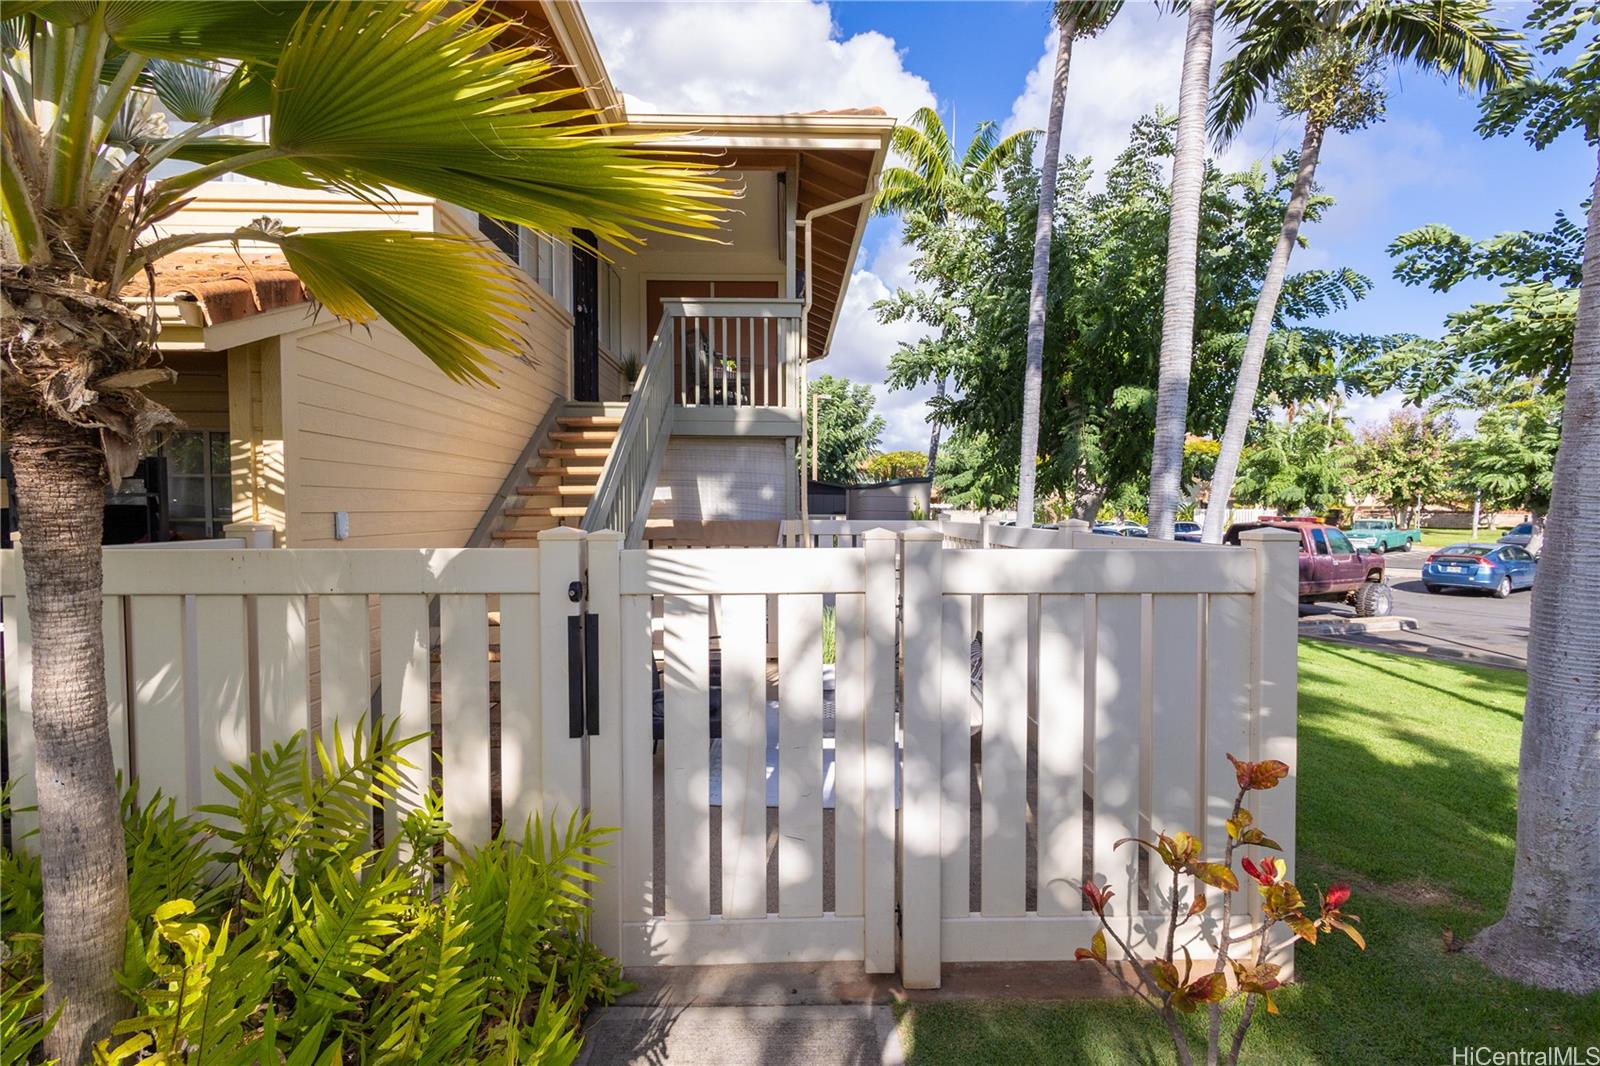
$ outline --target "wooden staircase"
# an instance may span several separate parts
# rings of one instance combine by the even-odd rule
[[[569,404],[566,412],[556,418],[556,427],[537,451],[537,459],[527,466],[524,479],[503,507],[491,536],[497,545],[534,541],[542,530],[564,525],[578,525],[586,512],[621,423],[625,404]]]

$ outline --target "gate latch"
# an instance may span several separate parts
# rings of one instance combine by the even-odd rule
[[[568,617],[567,634],[568,638],[569,738],[596,736],[600,733],[598,696],[599,692],[599,636],[600,620],[597,614],[585,611]],[[575,581],[574,588],[582,588]]]

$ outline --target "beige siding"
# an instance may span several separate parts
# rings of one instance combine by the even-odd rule
[[[570,322],[558,308],[541,303],[525,321],[525,351],[519,359],[502,359],[494,375],[498,388],[454,384],[391,327],[381,323],[368,330],[341,326],[300,334],[285,359],[284,401],[290,425],[287,444],[289,541],[293,547],[452,547],[464,545],[552,402],[559,402],[564,392]],[[344,543],[334,540],[334,514],[340,510],[349,514],[350,536]]]
[[[163,362],[178,374],[175,381],[157,384],[147,391],[151,398],[172,410],[188,429],[225,430],[229,428],[228,362],[225,353],[168,353]]]

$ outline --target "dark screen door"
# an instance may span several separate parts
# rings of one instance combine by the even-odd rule
[[[598,259],[590,249],[595,239],[591,231],[574,229],[575,240],[572,247],[573,371],[573,400],[581,402],[599,402],[599,320],[598,297]]]

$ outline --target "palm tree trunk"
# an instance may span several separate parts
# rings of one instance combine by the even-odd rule
[[[1473,948],[1492,971],[1521,982],[1582,994],[1600,989],[1600,973],[1593,952],[1600,939],[1600,695],[1600,627],[1592,623],[1600,611],[1600,557],[1585,542],[1600,511],[1600,287],[1589,285],[1580,294],[1570,373],[1537,588],[1533,594],[1527,691],[1519,771],[1517,838],[1511,895],[1503,918],[1478,936]],[[1584,271],[1587,278],[1600,278],[1600,177],[1598,173],[1588,215]]]
[[[1072,48],[1077,21],[1076,16],[1070,15],[1060,23],[1058,48],[1040,179],[1039,204],[1034,243],[1020,433],[1021,439],[1016,523],[1020,528],[1033,525],[1042,384],[1042,363],[1045,334],[1049,268],[1061,131]]]
[[[1149,536],[1171,541],[1179,498],[1192,362],[1196,291],[1197,252],[1206,152],[1205,126],[1212,52],[1214,0],[1193,0],[1190,5],[1180,94],[1177,141],[1173,169],[1162,332],[1149,505]]]
[[[1310,196],[1325,129],[1308,120],[1300,152],[1298,171],[1277,243],[1264,278],[1250,326],[1212,481],[1211,497],[1217,506],[1208,507],[1202,538],[1206,543],[1220,543],[1224,531],[1223,519],[1230,498],[1247,431],[1253,415],[1257,389],[1267,345],[1288,266]]]
[[[935,475],[941,432],[941,425],[936,419],[932,421],[927,459],[926,476],[932,479]],[[942,374],[937,381],[936,390],[936,398],[943,399],[946,391],[946,379]]]
[[[92,1042],[105,1036],[126,1009],[114,976],[122,961],[127,917],[127,870],[107,715],[102,625],[101,544],[104,498],[98,446],[89,433],[40,414],[8,425],[17,492],[27,599],[32,631],[32,689],[42,870],[46,1011],[63,1008],[45,1051],[65,1062],[88,1061]]]

